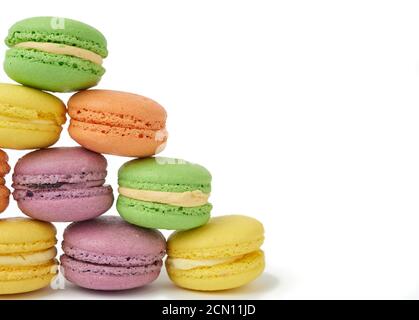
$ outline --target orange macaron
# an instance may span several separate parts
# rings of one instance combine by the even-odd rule
[[[167,140],[166,121],[167,115],[165,109],[155,101],[140,95],[125,92],[106,90],[88,90],[77,93],[71,97],[68,103],[68,112],[71,118],[69,129],[70,136],[84,148],[100,153],[140,158],[152,156],[163,150]]]
[[[0,150],[0,213],[4,211],[7,207],[9,203],[9,199],[10,193],[9,189],[5,186],[5,180],[4,178],[6,174],[10,172],[10,167],[8,163],[8,157],[6,153],[4,151]]]

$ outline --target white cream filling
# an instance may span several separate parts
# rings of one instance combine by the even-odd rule
[[[57,251],[55,247],[42,251],[32,253],[28,253],[5,255],[0,255],[0,266],[19,266],[38,265],[46,263],[51,260],[55,258]]]
[[[103,60],[101,56],[91,51],[84,49],[67,45],[54,43],[34,42],[23,42],[15,45],[16,48],[33,49],[49,53],[67,55],[77,57],[82,59],[87,60],[102,66]]]
[[[241,256],[236,256],[232,257],[216,259],[196,260],[189,259],[173,258],[167,258],[167,263],[172,267],[179,270],[189,270],[201,267],[209,267],[213,266],[227,263],[231,263],[243,257],[243,255],[239,255]]]
[[[193,207],[200,206],[204,205],[208,203],[209,194],[206,194],[199,190],[197,190],[186,192],[166,192],[147,190],[139,190],[122,187],[119,187],[119,193],[123,196],[133,199],[142,201],[153,202],[177,206],[186,207]]]

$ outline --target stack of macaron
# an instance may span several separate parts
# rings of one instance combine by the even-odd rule
[[[258,277],[264,270],[264,255],[260,248],[264,239],[263,225],[253,218],[237,215],[210,218],[213,205],[209,203],[212,176],[203,166],[179,159],[154,156],[163,150],[169,137],[166,128],[167,111],[156,101],[137,94],[111,90],[88,89],[98,84],[104,73],[103,60],[108,54],[106,38],[97,29],[75,20],[52,17],[36,17],[19,21],[11,27],[5,41],[8,48],[4,64],[5,73],[19,84],[0,84],[0,148],[16,150],[33,150],[20,158],[14,167],[12,178],[13,196],[20,210],[30,218],[0,219],[0,294],[21,293],[46,287],[57,274],[55,228],[51,223],[70,222],[63,235],[61,263],[62,274],[67,280],[80,287],[97,290],[121,290],[141,287],[154,281],[159,275],[166,255],[165,265],[170,279],[180,287],[193,290],[208,291],[231,289],[247,284]],[[117,172],[107,172],[107,161],[104,155],[135,158],[123,164],[118,173],[118,196],[115,206],[120,216],[104,215],[114,204],[113,188],[106,183],[106,177]],[[10,192],[5,186],[5,176],[10,170],[6,153],[0,150],[0,213],[7,208]],[[68,112],[70,119],[68,133],[81,147],[52,147],[59,139]],[[75,92],[66,105],[57,97],[48,92]],[[159,229],[175,231],[167,241]]]

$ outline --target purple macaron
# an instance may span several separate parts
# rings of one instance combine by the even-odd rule
[[[52,148],[38,150],[27,154],[18,160],[13,175],[13,185],[14,189],[13,196],[22,212],[31,217],[40,220],[52,222],[67,222],[87,220],[98,216],[106,212],[113,204],[113,197],[112,188],[108,185],[104,185],[107,172],[107,161],[103,156],[80,147],[67,147],[63,148]]]
[[[62,247],[65,254],[61,256],[61,263],[65,278],[76,285],[89,289],[102,290],[122,290],[140,287],[152,282],[159,276],[162,265],[162,260],[166,252],[166,241],[162,234],[157,230],[141,228],[127,223],[119,217],[113,216],[104,216],[92,220],[73,223],[66,228]]]

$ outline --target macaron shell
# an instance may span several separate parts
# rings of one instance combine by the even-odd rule
[[[24,253],[25,252],[31,252],[44,250],[53,247],[56,243],[56,229],[52,224],[31,219],[25,218],[9,218],[7,219],[0,219],[0,254],[10,254],[18,252]]]
[[[14,169],[14,176],[21,175],[44,175],[59,174],[63,175],[82,174],[86,175],[87,173],[94,172],[106,172],[107,162],[104,156],[85,149],[80,147],[61,147],[59,148],[52,148],[41,150],[37,150],[27,154],[19,159]],[[57,166],[57,161],[60,164]]]
[[[161,141],[152,136],[149,138],[144,134],[144,130],[134,130],[134,133],[132,129],[116,128],[109,126],[88,124],[78,121],[72,120],[70,121],[69,132],[70,136],[78,143],[88,149],[100,153],[129,157],[137,157],[142,158],[151,156],[159,153],[163,151],[165,147],[165,140]]]
[[[114,290],[123,290],[141,287],[156,280],[160,273],[161,267],[161,261],[159,265],[148,267],[143,267],[138,271],[132,271],[133,267],[120,267],[116,268],[111,266],[90,264],[79,261],[63,256],[61,258],[61,263],[64,269],[66,279],[79,286],[90,289],[111,291]]]
[[[0,281],[0,295],[12,294],[16,294],[30,292],[49,286],[52,281],[56,275],[54,274],[47,274],[47,275],[26,279],[20,280]]]
[[[53,222],[65,222],[82,221],[92,219],[101,215],[110,209],[112,206],[114,198],[112,193],[107,194],[78,198],[70,198],[58,200],[28,200],[18,201],[18,206],[22,212],[28,216],[38,220]]]
[[[68,105],[70,116],[78,117],[82,122],[88,122],[95,119],[91,117],[96,113],[107,116],[109,122],[113,122],[117,121],[117,124],[121,125],[130,123],[131,127],[157,129],[162,129],[165,125],[167,114],[164,108],[154,100],[137,94],[119,91],[109,90],[98,90],[97,89],[79,92],[73,95],[68,101]],[[113,116],[119,116],[114,119]]]
[[[48,115],[50,120],[55,120],[58,125],[64,124],[66,120],[66,108],[64,104],[60,99],[53,95],[48,93],[24,86],[12,84],[0,84],[0,106],[4,105],[8,107],[21,108],[31,111],[40,118],[42,119],[44,115]],[[14,112],[18,112],[18,110],[13,110]]]
[[[120,276],[101,274],[90,272],[78,272],[75,270],[67,268],[65,264],[63,264],[64,269],[67,280],[81,287],[89,289],[98,290],[111,291],[132,289],[134,288],[141,287],[154,281],[159,275],[161,271],[129,276]]]
[[[242,258],[231,263],[218,265],[211,267],[206,267],[187,270],[178,270],[173,268],[166,262],[166,269],[171,280],[180,287],[193,290],[204,291],[214,291],[231,289],[243,286],[251,282],[259,276],[263,271],[265,267],[264,254],[260,250],[246,255]]]
[[[11,294],[29,292],[48,286],[57,273],[58,268],[58,264],[56,260],[52,260],[41,265],[29,266],[0,266],[0,294]]]
[[[54,145],[58,141],[61,130],[56,132],[50,131],[42,131],[41,128],[32,130],[27,130],[24,128],[19,129],[15,128],[0,128],[0,147],[8,149],[22,150],[40,148],[45,148]]]
[[[18,43],[31,41],[40,42],[51,42],[65,44],[70,46],[74,46],[95,52],[103,57],[107,57],[107,42],[102,33],[93,27],[82,22],[66,18],[46,16],[44,16],[28,18],[17,22],[10,28],[5,43],[9,46],[13,46]]]
[[[205,224],[209,220],[212,207],[211,203],[203,206],[195,207],[180,207],[157,203],[140,201],[121,196],[119,196],[117,202],[117,208],[118,212],[123,219],[130,223],[147,228],[151,228],[173,230],[185,230],[195,228]]]
[[[157,230],[141,228],[136,227],[127,223],[117,216],[104,216],[91,220],[72,224],[67,227],[64,233],[64,241],[65,245],[97,254],[101,256],[105,255],[133,257],[147,255],[153,255],[160,256],[165,253],[166,247],[166,241],[163,235]]]
[[[205,225],[199,228],[182,232],[176,232],[171,235],[168,240],[168,256],[189,259],[207,259],[228,257],[242,255],[259,249],[264,240],[264,229],[262,224],[254,218],[240,215],[228,215],[213,218]]]
[[[51,274],[57,274],[57,264],[58,266],[57,260],[53,259],[46,262],[42,264],[32,265],[26,265],[0,266],[0,282],[19,280],[31,279],[45,276]]]
[[[89,88],[98,84],[102,76],[105,72],[104,68],[91,62],[77,58],[68,56],[60,56],[32,50],[14,49],[9,49],[6,53],[6,57],[4,63],[4,69],[7,75],[12,79],[17,82],[30,87],[55,92],[72,92]]]
[[[118,170],[118,182],[120,186],[136,189],[161,191],[168,192],[181,192],[199,190],[205,193],[210,193],[211,189],[211,182],[212,178],[210,173],[207,169],[200,165],[189,162],[179,159],[160,157],[154,157],[143,159],[135,159],[127,162]]]

